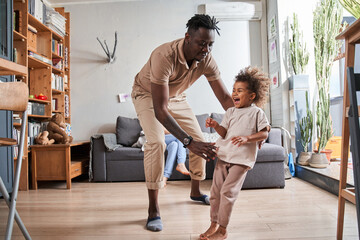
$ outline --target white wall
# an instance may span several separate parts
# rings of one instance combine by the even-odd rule
[[[70,12],[71,22],[71,95],[72,133],[76,140],[87,139],[95,133],[115,131],[115,122],[118,115],[130,117],[137,117],[131,99],[124,103],[119,103],[117,97],[118,93],[130,93],[134,77],[146,62],[152,50],[162,43],[183,37],[186,30],[185,26],[188,19],[198,12],[199,5],[210,2],[221,2],[216,0],[208,1],[200,0],[167,1],[163,0],[149,0],[143,1],[116,2],[99,4],[65,5],[65,11]],[[227,88],[231,91],[234,76],[240,69],[250,64],[261,65],[261,47],[260,22],[220,22],[221,36],[216,36],[213,53],[218,64]],[[224,112],[214,96],[205,78],[202,78],[188,90],[189,103],[193,108],[195,114],[215,112]],[[105,54],[96,39],[107,40],[109,47],[113,47],[115,30],[118,32],[117,59],[114,64],[106,64]]]
[[[313,99],[316,82],[315,75],[314,50],[313,29],[313,12],[318,1],[310,0],[295,1],[283,0],[267,0],[268,16],[268,21],[272,16],[276,15],[276,21],[278,29],[276,38],[277,44],[277,53],[278,61],[269,65],[269,71],[274,72],[279,71],[279,88],[271,88],[271,118],[273,126],[280,126],[290,130],[289,107],[288,91],[289,87],[288,79],[290,75],[291,68],[289,65],[288,55],[289,57],[288,43],[291,32],[290,28],[290,24],[293,20],[293,15],[294,11],[298,15],[299,27],[303,34],[303,39],[306,44],[307,49],[310,55],[306,74],[309,74],[310,95],[310,99]]]

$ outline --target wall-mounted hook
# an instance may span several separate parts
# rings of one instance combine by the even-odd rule
[[[110,53],[108,46],[106,42],[106,40],[104,40],[104,45],[102,43],[99,39],[97,36],[97,39],[99,42],[101,46],[106,54],[108,59],[108,63],[113,63],[115,60],[116,59],[115,54],[117,43],[117,32],[115,32],[115,39],[114,48],[112,53]],[[105,47],[103,46],[105,45]],[[106,47],[106,49],[104,48]]]

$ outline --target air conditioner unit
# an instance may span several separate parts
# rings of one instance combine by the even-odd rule
[[[233,2],[215,3],[211,3],[205,4],[205,14],[213,16],[219,20],[241,20],[245,21],[254,20],[260,20],[262,16],[262,2],[252,1],[254,2]]]

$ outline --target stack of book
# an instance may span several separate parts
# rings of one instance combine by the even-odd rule
[[[64,86],[63,77],[59,75],[52,73],[51,74],[51,83],[52,89],[55,89],[60,91],[64,91]]]
[[[20,114],[15,114],[14,112],[13,117],[13,123],[20,123],[21,124],[22,119],[20,118]]]
[[[70,117],[70,110],[69,97],[66,93],[65,95],[65,117]]]
[[[14,158],[17,158],[18,154],[18,145],[20,137],[20,131],[18,130],[14,127],[13,126],[13,131],[12,136],[13,134],[13,139],[15,139],[17,143],[18,144],[14,146]]]
[[[32,15],[42,23],[44,23],[45,12],[46,10],[46,6],[43,2],[42,0],[29,0],[28,3],[28,12]]]
[[[33,57],[43,62],[48,64],[52,64],[52,61],[49,59],[45,57],[35,53],[31,51],[28,51],[28,55]]]
[[[58,110],[58,106],[57,101],[59,101],[55,98],[53,98],[52,101],[52,109],[53,111],[57,111]]]
[[[64,49],[64,64],[67,69],[68,67],[68,49],[66,46]]]
[[[34,145],[35,143],[35,138],[42,132],[46,130],[47,130],[47,126],[48,122],[40,122],[32,121],[28,123],[28,145]]]
[[[46,6],[46,18],[45,23],[48,27],[61,36],[64,37],[66,33],[65,30],[65,28],[66,18],[65,18],[60,14],[53,9],[53,8]]]
[[[21,32],[22,28],[21,30],[22,23],[21,12],[18,10],[14,10],[13,15],[13,27],[15,31],[20,32]]]

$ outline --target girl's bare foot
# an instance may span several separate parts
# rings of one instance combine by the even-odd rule
[[[218,224],[215,222],[211,222],[211,224],[209,228],[204,233],[200,234],[200,240],[204,240],[209,238],[208,237],[216,232],[218,228]]]
[[[226,228],[225,228],[221,226],[219,226],[215,233],[214,233],[205,239],[210,240],[223,240],[227,238],[227,233]]]
[[[176,170],[183,174],[184,175],[190,175],[190,174],[184,163],[179,163],[176,168]]]
[[[167,184],[168,177],[167,179],[167,177],[163,177],[164,183],[164,188]]]

